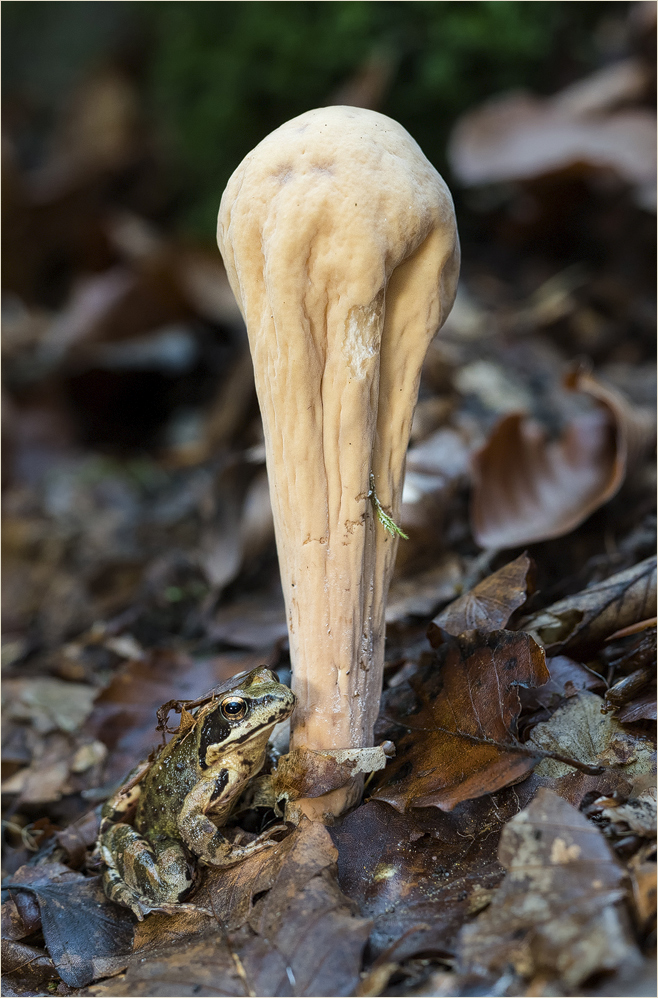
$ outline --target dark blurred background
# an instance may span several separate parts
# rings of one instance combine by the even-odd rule
[[[400,120],[447,179],[455,196],[464,260],[461,294],[444,334],[429,354],[412,441],[439,440],[437,456],[410,478],[403,513],[413,541],[401,551],[400,572],[409,576],[454,559],[422,598],[417,585],[397,615],[430,613],[454,594],[477,551],[467,519],[468,459],[498,419],[512,408],[533,411],[557,434],[562,423],[553,391],[566,364],[582,356],[640,402],[651,400],[654,385],[655,3],[501,2],[249,2],[4,2],[3,7],[3,428],[6,663],[9,667],[54,649],[100,620],[131,620],[131,635],[148,646],[181,634],[208,642],[260,647],[285,634],[278,602],[256,600],[231,617],[241,598],[277,584],[259,417],[245,337],[214,242],[216,212],[227,178],[250,148],[280,123],[312,107],[339,102],[372,108]],[[87,666],[56,655],[52,669],[69,678],[83,678]]]

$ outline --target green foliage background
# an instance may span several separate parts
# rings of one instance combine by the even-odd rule
[[[139,51],[139,74],[149,114],[175,180],[178,220],[189,230],[210,237],[218,200],[228,177],[245,153],[274,127],[305,110],[331,101],[333,92],[373,56],[390,60],[393,76],[381,110],[402,122],[441,171],[446,173],[445,148],[448,132],[459,114],[482,99],[506,89],[520,86],[548,92],[576,77],[597,61],[592,29],[602,20],[628,8],[627,3],[549,2],[434,2],[362,0],[327,2],[158,2],[96,3],[40,3],[4,2],[4,47],[11,74],[42,81],[41,91],[48,92],[46,64],[59,79],[84,59],[85,39],[89,58],[102,56],[103,43],[110,47],[130,41]]]

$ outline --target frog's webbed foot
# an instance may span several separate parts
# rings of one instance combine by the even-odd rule
[[[212,866],[227,867],[234,865],[263,850],[275,845],[276,841],[272,836],[278,833],[290,831],[286,824],[278,824],[269,828],[253,840],[242,844],[244,833],[238,832],[233,841],[229,841],[205,815],[198,815],[185,827],[184,836],[186,842],[202,863]]]
[[[103,885],[106,896],[112,901],[130,909],[140,922],[145,916],[154,911],[171,910],[171,914],[176,906],[172,905],[161,905],[141,894],[126,884],[115,869],[107,868],[103,875]]]
[[[172,914],[180,909],[180,901],[192,887],[193,877],[185,852],[177,842],[169,840],[158,843],[156,850],[131,826],[120,823],[111,826],[102,833],[100,840],[100,853],[107,867],[103,880],[106,895],[113,901],[129,908],[140,921],[152,911],[165,911]]]

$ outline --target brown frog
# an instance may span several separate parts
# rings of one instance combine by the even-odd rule
[[[151,911],[175,912],[193,885],[195,859],[204,865],[228,867],[274,844],[271,835],[285,826],[274,826],[247,844],[230,843],[221,831],[249,780],[259,772],[265,761],[268,739],[275,725],[291,715],[296,699],[269,669],[259,668],[236,680],[234,687],[199,708],[152,761],[139,764],[116,795],[103,807],[98,849],[106,867],[103,884],[109,898],[130,908],[140,921]]]

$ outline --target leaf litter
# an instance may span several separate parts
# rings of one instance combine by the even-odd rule
[[[645,208],[646,56],[634,49],[627,59],[548,99],[526,98],[472,111],[454,133],[453,156],[470,188],[461,210],[481,237],[466,236],[464,276],[455,308],[427,355],[412,432],[400,527],[411,539],[401,544],[388,610],[386,680],[376,742],[395,741],[397,757],[367,779],[364,802],[330,829],[301,824],[267,853],[221,873],[208,868],[193,898],[198,910],[151,916],[138,926],[100,892],[94,851],[99,805],[159,740],[155,713],[162,703],[187,700],[265,661],[286,679],[290,665],[265,476],[263,440],[243,327],[218,257],[206,248],[185,246],[161,227],[161,181],[120,194],[137,160],[158,174],[134,115],[140,96],[123,69],[90,75],[38,172],[27,177],[9,121],[7,296],[3,296],[4,459],[3,606],[4,992],[77,994],[634,994],[647,985],[645,956],[655,947],[655,620],[655,469],[650,453],[655,386],[653,224]],[[235,816],[240,836],[256,835],[269,813],[255,808]],[[475,140],[486,183],[477,187],[464,162]],[[94,118],[101,103],[114,109],[112,134]],[[64,261],[58,278],[51,277],[53,247]],[[520,147],[529,158],[522,173],[510,152]],[[111,188],[108,203],[98,201],[98,184]],[[281,731],[269,767],[286,743]]]

